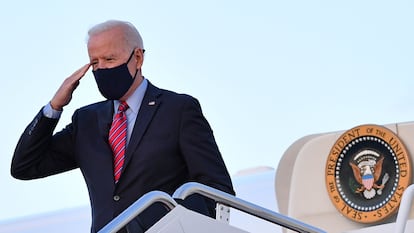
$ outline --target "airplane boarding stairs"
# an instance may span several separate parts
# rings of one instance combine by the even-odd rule
[[[167,214],[147,231],[147,233],[191,233],[195,232],[200,233],[223,232],[230,233],[248,233],[246,231],[230,225],[228,223],[230,207],[234,208],[251,215],[281,226],[296,232],[323,233],[325,231],[291,218],[256,205],[226,193],[198,183],[191,182],[183,185],[172,196],[160,191],[154,191],[147,193],[110,222],[97,233],[115,233],[153,203],[160,202],[170,209],[169,213]],[[204,196],[216,201],[218,208],[216,219],[208,217],[187,209],[176,203],[175,199],[184,199],[190,195],[196,193]]]
[[[160,191],[153,191],[148,193],[142,197],[104,227],[97,233],[115,233],[144,210],[152,204],[156,202],[161,202],[171,211],[167,214],[148,230],[147,233],[208,233],[215,232],[238,233],[247,233],[248,231],[238,228],[229,224],[230,207],[246,213],[250,215],[283,227],[290,232],[295,232],[324,233],[325,231],[295,219],[267,209],[246,201],[234,196],[207,186],[198,183],[190,182],[180,187],[172,196]],[[403,195],[400,208],[397,217],[396,222],[361,228],[357,230],[343,231],[343,233],[362,233],[391,232],[395,233],[414,232],[414,220],[409,219],[410,211],[412,207],[412,202],[414,198],[414,183],[405,190]],[[217,205],[217,214],[216,219],[208,217],[187,209],[176,203],[175,199],[184,199],[190,195],[196,193],[216,201]]]

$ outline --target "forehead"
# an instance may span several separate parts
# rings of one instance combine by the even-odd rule
[[[122,30],[118,28],[112,28],[114,29],[107,30],[91,36],[90,37],[87,44],[89,57],[91,58],[95,58],[103,56],[114,55],[122,54],[126,48],[125,43],[123,37]]]

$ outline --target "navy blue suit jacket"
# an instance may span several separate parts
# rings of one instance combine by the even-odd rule
[[[72,117],[72,122],[61,131],[53,135],[57,120],[44,117],[41,110],[23,133],[17,145],[12,162],[11,172],[14,177],[20,179],[31,179],[40,178],[74,169],[79,167],[86,182],[90,197],[92,212],[92,232],[96,232],[144,194],[153,190],[159,190],[171,194],[182,184],[189,181],[199,182],[229,193],[234,194],[231,180],[215,141],[212,130],[202,113],[201,108],[197,100],[191,96],[160,89],[149,83],[126,151],[125,162],[120,180],[117,184],[114,183],[113,172],[112,151],[108,143],[108,134],[113,115],[113,101],[104,101],[89,105],[76,110]]]

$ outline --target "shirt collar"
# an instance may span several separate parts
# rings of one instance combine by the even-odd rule
[[[129,107],[129,111],[130,110],[136,114],[137,114],[139,110],[143,99],[145,94],[146,88],[147,90],[148,83],[147,78],[146,80],[144,76],[143,80],[136,90],[133,93],[126,101]],[[119,104],[119,100],[114,100],[114,112],[116,112],[118,108]]]

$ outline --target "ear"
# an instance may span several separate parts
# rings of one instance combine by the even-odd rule
[[[137,67],[135,68],[140,69],[141,69],[144,59],[144,50],[139,48],[136,48],[134,51],[134,59],[136,59],[137,63]]]

